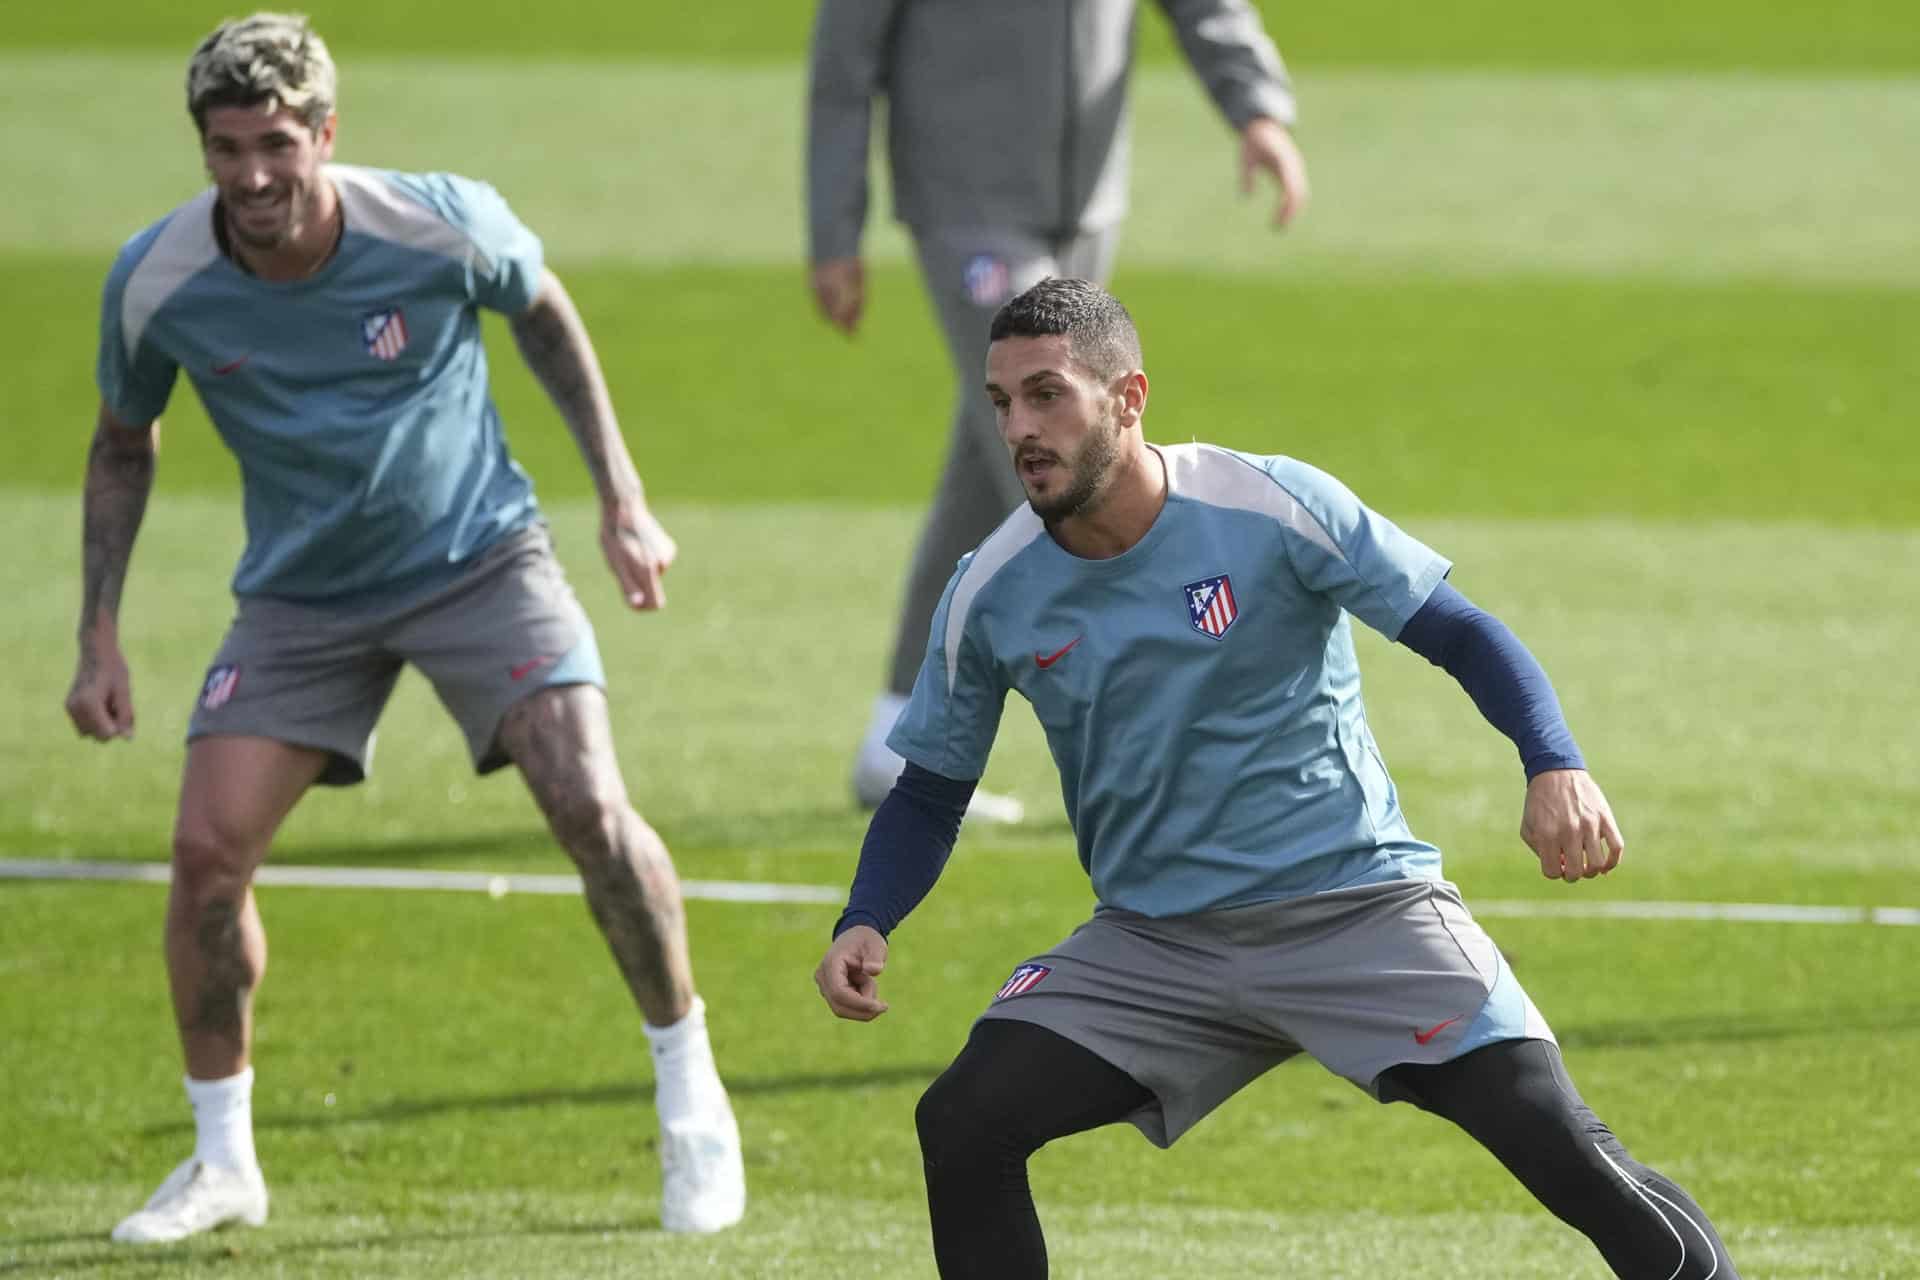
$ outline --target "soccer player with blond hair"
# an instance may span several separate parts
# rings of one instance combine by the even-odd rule
[[[68,713],[81,734],[103,741],[130,736],[135,722],[129,671],[119,640],[122,584],[153,480],[161,416],[183,372],[241,467],[247,544],[232,581],[238,612],[197,693],[174,836],[164,949],[196,1128],[196,1149],[112,1235],[124,1242],[167,1242],[230,1222],[264,1223],[269,1201],[251,1130],[253,997],[266,967],[266,938],[251,882],[279,826],[311,786],[356,784],[371,767],[376,723],[404,665],[419,669],[459,725],[478,773],[516,766],[554,835],[581,872],[588,905],[642,1014],[652,1050],[663,1169],[662,1224],[672,1231],[718,1231],[742,1217],[745,1194],[738,1130],[708,1042],[704,1004],[695,990],[677,875],[663,842],[632,806],[618,765],[595,632],[558,564],[529,480],[510,455],[489,389],[479,312],[498,311],[577,443],[600,495],[600,544],[628,608],[656,610],[677,546],[649,509],[585,326],[537,240],[490,185],[453,175],[400,173],[336,164],[336,74],[327,46],[302,17],[260,12],[219,26],[195,50],[187,74],[188,104],[212,186],[131,238],[105,283],[97,375],[101,399],[85,477],[83,602]]]

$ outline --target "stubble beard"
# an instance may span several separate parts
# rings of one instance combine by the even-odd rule
[[[1118,443],[1119,433],[1111,421],[1104,418],[1083,443],[1071,462],[1072,481],[1058,497],[1043,501],[1028,493],[1029,505],[1049,529],[1068,519],[1097,509],[1104,497],[1107,479],[1119,455]]]

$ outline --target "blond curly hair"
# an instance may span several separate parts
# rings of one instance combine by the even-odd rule
[[[324,41],[312,29],[306,15],[259,12],[244,18],[224,21],[198,44],[187,70],[187,105],[197,127],[204,135],[208,110],[228,106],[255,106],[270,101],[291,112],[316,133],[335,109],[337,84],[335,65]]]

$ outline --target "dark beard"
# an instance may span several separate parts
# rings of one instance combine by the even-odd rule
[[[1067,519],[1084,514],[1098,506],[1105,480],[1118,456],[1118,432],[1103,424],[1101,429],[1089,437],[1073,464],[1072,482],[1064,493],[1044,504],[1029,495],[1029,505],[1049,528]]]

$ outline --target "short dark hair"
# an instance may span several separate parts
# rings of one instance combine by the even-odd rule
[[[1095,282],[1077,278],[1051,276],[1006,302],[992,319],[989,338],[1065,336],[1074,357],[1103,381],[1141,367],[1142,359],[1140,340],[1133,321],[1125,306]]]

